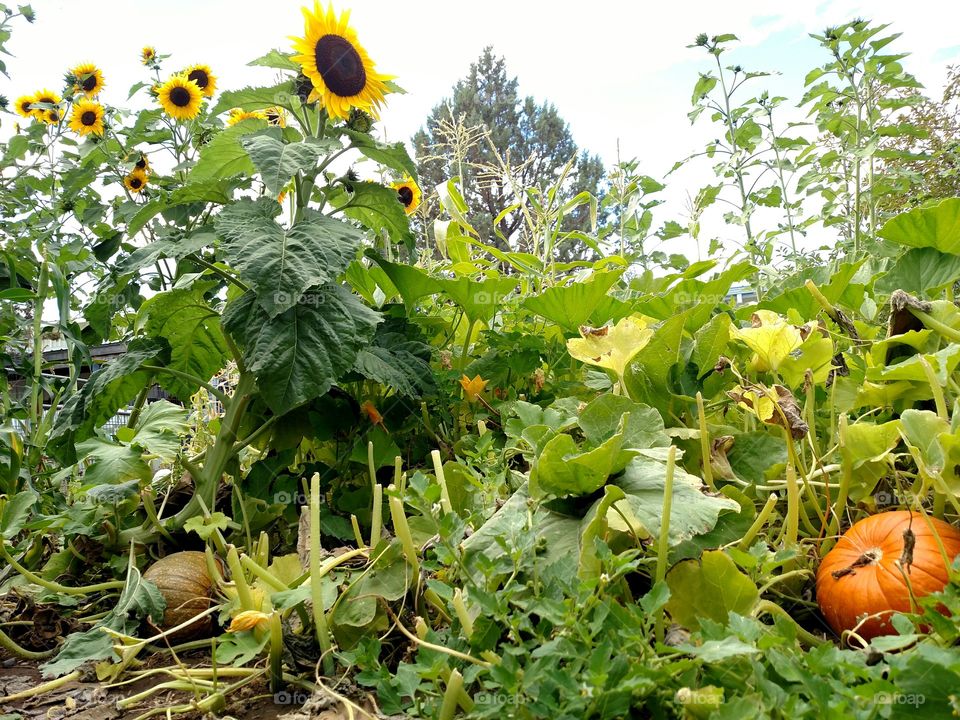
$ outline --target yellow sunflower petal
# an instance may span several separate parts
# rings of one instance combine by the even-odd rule
[[[406,214],[410,215],[414,213],[420,205],[422,197],[421,191],[417,184],[410,178],[407,178],[402,181],[392,184],[392,188],[397,191],[399,200],[404,207]]]
[[[191,120],[199,114],[203,96],[203,92],[197,83],[181,75],[174,75],[157,89],[157,98],[164,111],[171,117],[177,120]]]
[[[15,105],[15,109],[18,114],[25,118],[31,118],[36,116],[31,106],[36,100],[36,95],[25,95],[17,99]]]
[[[133,169],[124,179],[124,184],[131,193],[138,194],[144,190],[148,183],[148,175],[144,170],[138,169]]]
[[[74,92],[78,94],[82,94],[89,98],[97,96],[102,90],[105,84],[103,75],[101,71],[95,64],[89,63],[85,63],[73,67],[70,72],[74,79]]]
[[[104,129],[104,109],[99,103],[88,99],[82,99],[74,105],[72,114],[69,123],[69,128],[82,136],[92,134],[103,135]]]
[[[206,65],[198,64],[187,68],[183,73],[186,78],[196,83],[205,97],[212,97],[216,89],[216,78],[212,73],[211,69]]]
[[[305,28],[303,37],[293,37],[295,54],[292,58],[300,64],[303,74],[311,80],[313,87],[308,102],[319,100],[333,119],[347,119],[351,108],[356,107],[376,116],[388,90],[385,83],[392,77],[379,74],[363,46],[359,44],[356,33],[349,25],[349,11],[345,11],[338,17],[330,4],[325,12],[317,0],[312,11],[303,7]]]

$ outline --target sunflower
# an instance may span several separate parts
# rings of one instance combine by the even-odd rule
[[[55,108],[33,108],[33,114],[37,119],[49,124],[56,124],[60,120],[59,109]],[[60,94],[45,89],[36,93],[33,99],[34,104],[39,104],[58,105],[61,100]]]
[[[267,115],[262,111],[246,111],[239,108],[232,108],[228,114],[227,125],[232,126],[249,119],[254,119],[267,120]]]
[[[150,169],[149,165],[149,161],[146,155],[142,152],[138,154],[138,155],[136,160],[134,164],[135,169],[141,170],[146,172]]]
[[[314,85],[307,101],[319,100],[332,118],[347,119],[351,108],[357,107],[375,115],[388,90],[385,82],[391,77],[378,74],[364,48],[358,43],[356,33],[349,25],[349,11],[344,11],[338,19],[331,4],[324,13],[319,0],[315,0],[314,12],[303,7],[305,22],[304,38],[292,37],[297,53],[292,59],[300,64],[303,72]]]
[[[196,83],[203,93],[204,97],[212,97],[216,89],[216,77],[212,75],[210,68],[205,65],[199,64],[188,67],[182,74],[188,79]]]
[[[150,46],[146,46],[142,48],[141,55],[141,63],[144,65],[148,65],[155,60],[156,56],[156,51],[154,47]]]
[[[282,127],[286,127],[286,113],[282,107],[276,106],[267,108],[263,111],[263,115],[270,125]]]
[[[125,176],[123,181],[126,188],[132,193],[137,194],[141,192],[146,186],[148,182],[148,177],[146,171],[139,169],[135,169]]]
[[[32,109],[32,105],[36,100],[36,95],[28,95],[27,96],[23,96],[17,99],[16,104],[16,112],[24,118],[31,118],[36,116]]]
[[[197,83],[180,75],[175,75],[158,88],[158,100],[164,111],[170,116],[178,120],[189,120],[195,118],[199,113],[203,96],[203,92]]]
[[[89,134],[102,135],[104,131],[103,119],[104,115],[104,109],[98,102],[88,99],[82,99],[74,105],[69,124],[70,129],[84,137]]]
[[[102,72],[97,66],[91,63],[85,63],[74,67],[69,72],[73,79],[75,93],[81,93],[89,98],[93,98],[101,92],[105,84]]]
[[[422,196],[421,191],[417,184],[411,178],[407,178],[401,182],[393,183],[392,188],[397,191],[398,199],[403,206],[407,215],[413,214],[420,205]]]

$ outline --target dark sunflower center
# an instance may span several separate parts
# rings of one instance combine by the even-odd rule
[[[169,96],[170,102],[174,105],[181,108],[186,107],[191,103],[191,94],[186,88],[180,87],[175,87],[170,91]]]
[[[94,74],[90,74],[85,77],[81,82],[81,86],[85,92],[89,92],[93,91],[97,85],[97,79]]]
[[[142,186],[142,181],[138,178],[131,178],[130,183],[131,187],[134,189],[138,189]]]
[[[207,73],[200,69],[195,69],[187,75],[188,79],[194,81],[201,89],[205,89],[207,87],[209,80]]]
[[[84,126],[91,126],[95,124],[97,120],[97,114],[93,111],[88,110],[88,111],[83,112],[80,118],[81,122]]]
[[[400,202],[406,207],[410,206],[413,201],[413,192],[410,188],[406,187],[402,187],[397,190]]]
[[[343,97],[358,95],[366,85],[366,73],[360,55],[350,42],[343,37],[328,34],[321,37],[317,42],[315,48],[315,57],[317,69],[327,87],[334,94]]]
[[[29,112],[31,108],[32,102],[33,101],[24,101],[21,105],[21,110],[24,112]]]
[[[139,169],[145,169],[146,167],[147,161],[145,157],[141,156],[141,158],[135,163],[135,167]]]

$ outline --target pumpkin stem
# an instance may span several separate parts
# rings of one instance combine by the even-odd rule
[[[872,549],[865,552],[861,555],[852,563],[846,567],[831,573],[835,580],[839,580],[842,576],[856,574],[856,568],[868,566],[877,562],[882,554],[876,549]]]
[[[911,528],[909,527],[902,532],[903,542],[903,548],[900,560],[900,563],[906,570],[909,574],[913,561],[913,554],[916,541],[916,537]]]

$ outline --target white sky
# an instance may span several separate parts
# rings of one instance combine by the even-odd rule
[[[519,78],[521,92],[555,103],[579,145],[613,162],[618,139],[623,158],[639,157],[642,171],[660,178],[676,160],[698,149],[704,139],[716,135],[705,118],[692,130],[686,116],[697,71],[709,69],[710,58],[702,50],[685,48],[698,33],[735,33],[742,39],[728,59],[749,69],[780,70],[784,75],[771,81],[774,91],[799,101],[805,72],[828,59],[808,33],[861,16],[888,24],[905,35],[892,48],[913,53],[905,64],[936,96],[948,63],[960,63],[960,3],[943,0],[891,0],[772,3],[756,0],[643,3],[594,0],[590,2],[498,0],[467,3],[450,1],[340,0],[335,8],[352,8],[352,24],[380,72],[394,75],[409,94],[390,97],[381,126],[391,140],[408,139],[489,43],[507,59],[508,70]],[[271,81],[273,71],[244,65],[272,48],[290,49],[289,35],[302,34],[301,0],[114,0],[34,0],[37,24],[16,23],[8,48],[16,57],[6,59],[12,80],[0,77],[0,91],[11,99],[44,86],[59,89],[66,68],[83,60],[97,63],[106,74],[105,102],[124,106],[129,85],[146,77],[138,59],[141,46],[150,44],[171,57],[169,71],[198,61],[211,65],[222,90]],[[685,169],[670,178],[668,212],[658,217],[658,223],[681,211],[683,198],[711,179],[708,160],[705,165]],[[710,231],[722,236],[738,233],[719,224]]]

